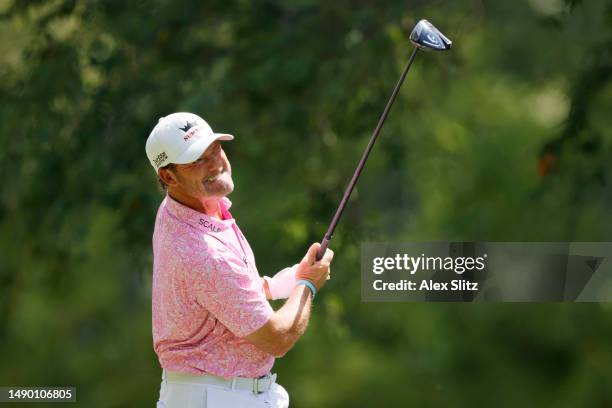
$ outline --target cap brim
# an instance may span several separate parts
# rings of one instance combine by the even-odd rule
[[[233,140],[234,136],[227,134],[221,134],[215,133],[212,138],[202,138],[196,142],[191,145],[183,154],[173,161],[173,163],[180,164],[186,164],[191,163],[197,160],[206,150],[213,142],[217,140],[228,141]]]

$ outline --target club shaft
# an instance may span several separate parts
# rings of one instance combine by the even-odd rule
[[[320,260],[325,252],[333,236],[336,227],[341,217],[352,192],[355,186],[368,157],[378,137],[391,108],[395,100],[403,82],[418,51],[418,47],[415,46],[404,69],[382,114],[374,131],[357,167],[338,207],[335,214],[321,243],[316,259]]]

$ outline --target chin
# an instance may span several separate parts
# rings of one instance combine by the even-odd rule
[[[231,186],[228,186],[228,188],[224,189],[223,193],[222,191],[222,196],[226,196],[232,193],[234,189],[234,187],[232,184]]]

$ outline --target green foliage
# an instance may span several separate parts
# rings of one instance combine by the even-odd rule
[[[443,2],[353,2],[141,1],[137,2],[52,0],[0,2],[0,168],[4,179],[0,189],[0,385],[77,385],[79,407],[151,406],[157,398],[160,370],[152,349],[150,318],[151,236],[156,209],[162,197],[144,153],[144,141],[159,116],[178,110],[198,112],[216,128],[238,136],[227,146],[235,175],[234,213],[254,249],[261,274],[269,274],[300,259],[309,243],[320,239],[410,51],[407,35],[420,16],[426,16],[454,41],[452,53],[418,55],[332,243],[337,254],[330,283],[319,296],[307,335],[275,366],[296,407],[413,406],[602,406],[609,401],[611,310],[607,305],[365,304],[360,301],[359,266],[361,241],[503,240],[610,240],[611,177],[612,9],[606,1]]]

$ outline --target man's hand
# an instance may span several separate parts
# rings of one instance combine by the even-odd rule
[[[283,269],[272,277],[264,276],[264,287],[266,294],[266,298],[274,300],[288,298],[293,290],[298,280],[305,279],[313,283],[318,290],[324,285],[326,280],[329,280],[330,274],[329,266],[334,254],[332,250],[327,250],[323,258],[320,262],[315,263],[316,255],[320,244],[314,243],[310,248],[300,263]],[[326,278],[319,284],[318,281],[321,274],[326,275]],[[298,278],[298,270],[300,274]]]
[[[307,280],[314,284],[317,290],[320,290],[330,278],[330,265],[334,255],[334,252],[330,249],[326,249],[325,253],[320,261],[315,261],[317,253],[320,247],[320,243],[314,243],[311,246],[305,256],[297,267],[296,276],[296,280]]]

